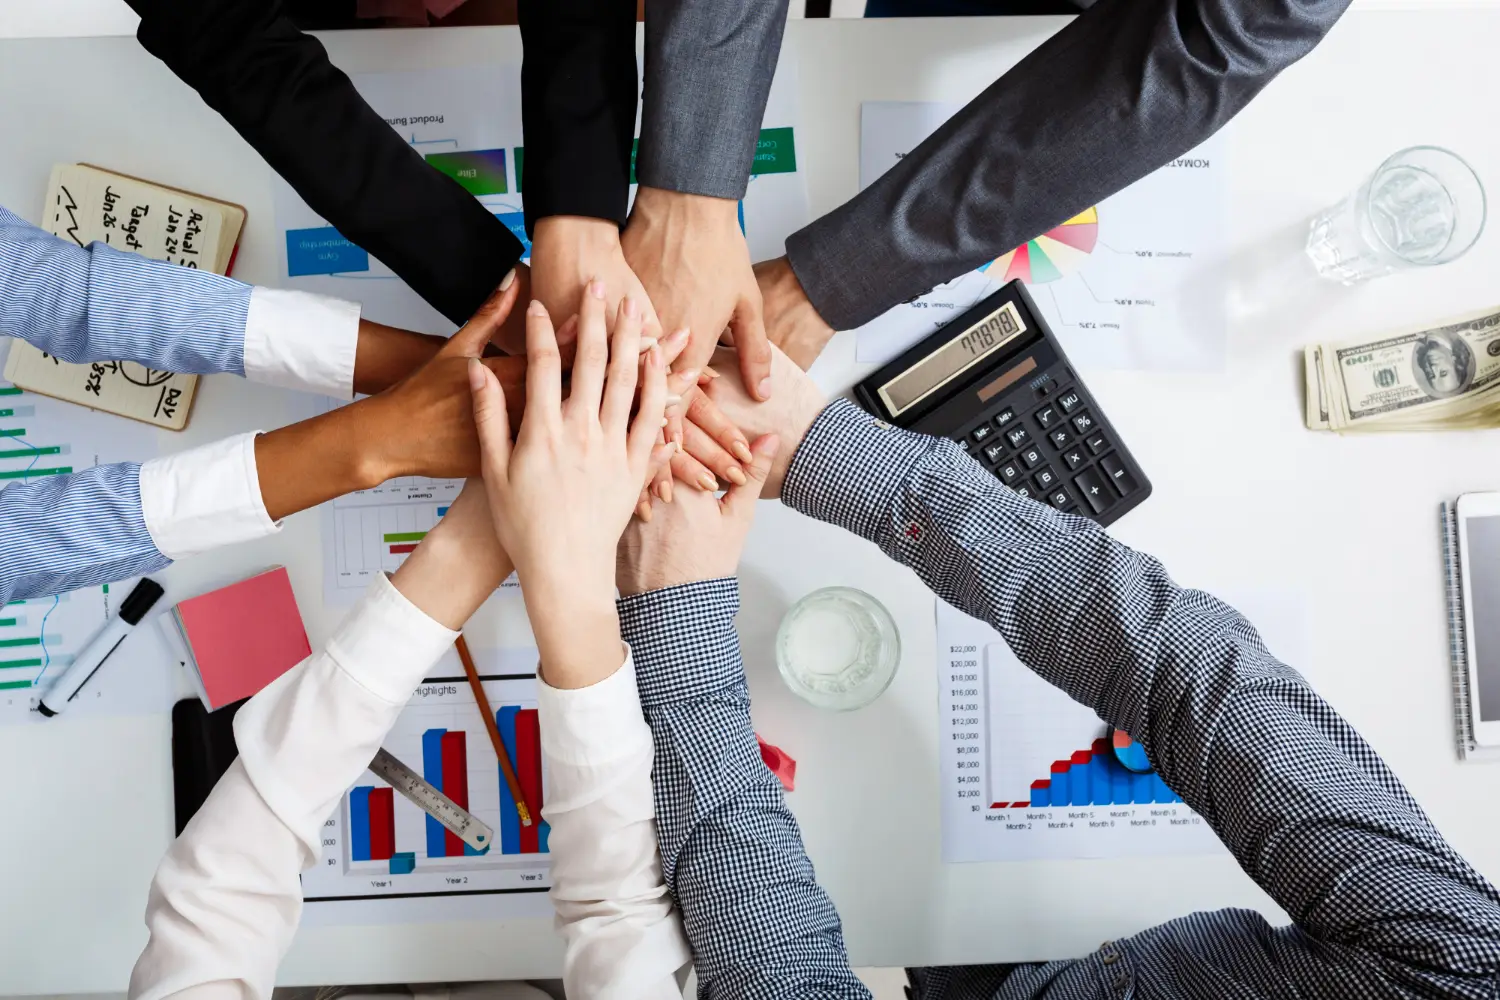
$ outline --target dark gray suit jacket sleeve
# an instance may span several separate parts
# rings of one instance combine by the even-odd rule
[[[1310,51],[1346,8],[1350,0],[1101,0],[994,83],[860,195],[788,238],[789,263],[821,316],[837,330],[857,327],[895,305],[993,259],[1105,198],[1202,142],[1228,121],[1280,71]]]
[[[786,22],[788,0],[646,0],[646,43],[642,124],[636,173],[641,184],[679,192],[737,199],[744,195]]]

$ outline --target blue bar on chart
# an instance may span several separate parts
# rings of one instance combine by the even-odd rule
[[[437,509],[437,516],[441,518],[441,517],[445,516],[450,508],[447,506],[439,506]]]
[[[415,852],[400,852],[392,855],[389,862],[389,874],[394,875],[400,875],[411,874],[415,868]]]
[[[349,795],[350,819],[350,845],[352,861],[371,861],[369,798],[374,786],[360,786],[352,789]]]
[[[1177,803],[1183,801],[1155,772],[1135,773],[1122,765],[1108,739],[1100,738],[1087,750],[1074,751],[1068,759],[1052,762],[1048,777],[1033,781],[1029,787],[1027,800],[1014,802],[998,801],[991,804],[990,809]],[[1129,757],[1133,761],[1145,759],[1142,755]]]
[[[500,804],[501,854],[521,854],[520,822],[515,802],[503,773],[497,766]],[[504,706],[496,711],[497,726],[507,753],[513,765],[517,760],[516,721],[520,706]]]
[[[439,791],[443,791],[442,746],[442,738],[448,730],[435,728],[424,731],[422,739],[422,756],[423,778]],[[425,815],[426,854],[430,858],[446,857],[445,828],[434,817]]]

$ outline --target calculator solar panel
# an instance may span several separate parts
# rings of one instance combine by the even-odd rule
[[[1008,284],[857,385],[854,394],[867,410],[901,427],[959,441],[973,458],[1018,494],[1108,525],[1150,496],[1152,486],[1065,355],[1019,279]]]

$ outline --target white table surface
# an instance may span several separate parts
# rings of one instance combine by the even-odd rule
[[[1460,492],[1500,488],[1495,434],[1339,438],[1302,429],[1300,345],[1427,321],[1496,303],[1500,237],[1491,234],[1457,264],[1352,290],[1313,283],[1296,258],[1305,217],[1343,193],[1392,150],[1420,142],[1456,148],[1500,191],[1500,137],[1490,125],[1500,91],[1488,69],[1500,40],[1500,11],[1432,3],[1419,12],[1355,10],[1311,56],[1276,80],[1232,126],[1231,340],[1226,371],[1216,377],[1086,371],[1088,382],[1156,485],[1153,498],[1115,527],[1118,538],[1161,557],[1181,582],[1212,590],[1293,589],[1304,596],[1310,627],[1307,661],[1296,664],[1390,761],[1447,836],[1490,878],[1500,877],[1500,770],[1455,762],[1435,508]],[[798,790],[790,798],[820,876],[842,913],[851,956],[857,966],[1063,958],[1193,909],[1244,906],[1276,910],[1226,857],[945,866],[940,860],[932,597],[911,573],[888,562],[869,544],[764,503],[743,566],[744,609],[739,619],[759,732],[799,759]],[[170,720],[164,715],[0,729],[0,759],[7,761],[0,839],[0,994],[120,990],[145,937],[141,918],[149,879],[171,835]],[[89,160],[242,201],[251,212],[237,274],[250,282],[276,280],[276,238],[267,169],[236,135],[128,37],[0,41],[0,202],[29,216],[40,201],[51,162]],[[832,207],[857,189],[858,105],[865,99],[966,100],[1062,23],[1059,19],[936,20],[915,22],[805,21],[792,25],[803,88],[799,148],[815,213]],[[280,972],[287,985],[553,976],[562,952],[547,920],[303,929]],[[802,593],[832,583],[863,586],[893,610],[903,638],[903,665],[889,692],[868,710],[848,715],[821,714],[792,698],[775,675],[770,641],[782,613]],[[172,567],[167,582],[189,593],[277,561],[288,566],[314,643],[327,636],[338,615],[322,608],[318,513],[294,516],[279,537]],[[352,72],[519,59],[514,28],[346,33],[326,38],[335,62]],[[162,440],[173,449],[300,416],[303,404],[288,394],[217,376],[204,387],[189,431]],[[862,374],[850,335],[839,336],[814,371],[825,385],[842,389]],[[168,158],[154,150],[168,128],[203,137],[194,153]]]

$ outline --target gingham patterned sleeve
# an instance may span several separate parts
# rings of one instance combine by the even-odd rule
[[[0,597],[0,606],[9,601],[58,594],[82,587],[111,582],[162,569],[171,562],[157,548],[147,528],[142,510],[139,481],[140,466],[132,463],[97,466],[74,474],[12,484],[0,491]]]
[[[739,607],[738,583],[732,577],[633,595],[618,602],[622,634],[633,650],[642,705],[655,742],[653,780],[661,858],[666,882],[679,903],[704,997],[869,997],[868,992],[850,970],[838,914],[818,883],[779,783],[761,759],[751,724],[748,692],[733,619]]]
[[[895,429],[840,399],[818,417],[796,453],[783,488],[782,500],[803,513],[854,531],[917,573],[942,599],[994,626],[1026,665],[1142,742],[1158,773],[1210,824],[1244,870],[1291,915],[1298,926],[1274,931],[1258,919],[1223,922],[1220,935],[1147,931],[1123,948],[1179,956],[1173,976],[1253,975],[1262,995],[1286,992],[1309,996],[1495,996],[1500,965],[1500,894],[1446,842],[1379,756],[1296,672],[1272,656],[1248,620],[1207,593],[1177,587],[1158,561],[1118,543],[1094,523],[1017,496],[953,443]]]

